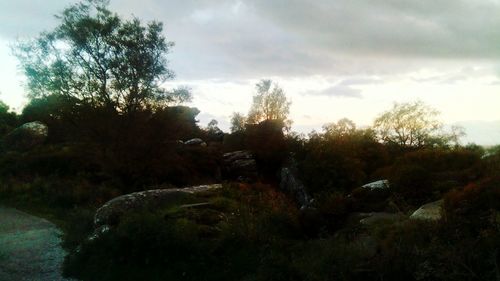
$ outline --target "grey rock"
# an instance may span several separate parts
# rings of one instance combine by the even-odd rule
[[[389,188],[389,181],[387,180],[380,180],[372,182],[366,184],[361,187],[366,188],[368,188],[372,190],[375,189],[385,189]]]
[[[238,160],[247,159],[254,159],[253,154],[249,151],[243,150],[241,151],[236,151],[230,152],[223,154],[224,161],[231,162]]]
[[[422,205],[421,207],[411,214],[410,219],[417,219],[431,221],[436,221],[441,219],[442,217],[442,210],[443,200],[440,200]]]
[[[253,155],[250,151],[236,151],[223,154],[224,168],[227,175],[231,178],[238,179],[242,181],[251,181],[257,178],[257,165]]]
[[[311,196],[307,192],[306,188],[302,182],[297,176],[298,172],[297,164],[293,157],[290,157],[282,168],[280,172],[280,189],[286,192],[294,197],[301,207],[303,209],[309,207],[313,201]]]
[[[202,139],[198,138],[194,138],[189,140],[188,140],[184,142],[185,145],[196,146],[207,146],[207,145]]]
[[[13,150],[27,150],[32,148],[44,142],[48,136],[48,127],[44,123],[37,121],[26,123],[15,129],[11,132],[5,137],[4,142],[7,148]]]
[[[157,189],[131,193],[117,197],[109,201],[97,210],[94,219],[94,224],[96,229],[104,225],[112,226],[118,224],[122,216],[135,211],[147,209],[155,209],[170,204],[176,203],[187,198],[191,195],[197,193],[221,188],[222,184],[215,184],[211,185],[203,185],[184,188],[164,189]]]

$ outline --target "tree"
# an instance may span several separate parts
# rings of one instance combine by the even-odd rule
[[[322,127],[326,137],[342,137],[347,136],[353,134],[356,130],[356,124],[351,120],[347,118],[343,118],[334,123],[330,123],[326,124]]]
[[[247,122],[255,124],[267,120],[277,120],[283,122],[288,128],[291,124],[291,120],[287,120],[291,103],[287,98],[284,92],[284,90],[270,80],[261,80],[256,86],[257,93],[253,98],[253,103],[248,115]]]
[[[162,33],[162,23],[153,21],[144,26],[139,19],[124,20],[107,8],[108,0],[86,0],[68,7],[57,17],[61,23],[52,31],[43,33],[36,39],[18,44],[14,51],[27,78],[27,86],[30,97],[37,98],[52,95],[60,95],[75,98],[83,105],[112,109],[121,113],[127,113],[176,101],[182,101],[190,98],[189,90],[183,89],[167,91],[160,86],[162,82],[173,77],[173,73],[168,69],[166,55],[174,44],[166,40]]]
[[[377,117],[374,123],[374,127],[379,137],[384,143],[395,144],[402,147],[419,147],[437,145],[445,145],[454,139],[458,138],[457,133],[447,134],[442,131],[443,124],[437,119],[439,112],[420,101],[406,103],[395,103],[392,109],[383,113]],[[462,135],[463,131],[455,131]]]
[[[246,118],[243,114],[235,112],[231,115],[231,119],[230,121],[231,125],[230,130],[232,133],[244,131],[245,130]]]
[[[2,101],[0,101],[0,138],[4,137],[7,134],[12,130],[14,129],[17,124],[17,117],[16,113],[8,111],[10,110],[9,106]]]

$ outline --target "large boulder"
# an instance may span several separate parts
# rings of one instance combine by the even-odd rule
[[[223,159],[225,168],[224,170],[227,176],[230,178],[249,181],[253,180],[257,178],[257,166],[256,161],[253,155],[250,151],[243,150],[241,151],[236,151],[230,152],[223,154]]]
[[[44,123],[37,121],[26,123],[15,129],[6,136],[4,140],[4,143],[7,149],[14,150],[27,150],[32,148],[44,142],[48,136],[48,126]]]
[[[366,184],[362,186],[364,188],[373,190],[378,189],[388,189],[389,187],[389,181],[387,180],[379,180],[377,181],[371,182]]]
[[[94,224],[97,229],[106,226],[114,225],[118,224],[122,216],[135,211],[156,209],[173,204],[179,204],[188,203],[193,194],[216,189],[223,187],[219,184],[214,184],[212,185],[203,185],[184,188],[164,189],[149,190],[145,191],[131,193],[117,197],[109,201],[97,210],[94,219]]]
[[[207,146],[207,145],[202,139],[198,138],[192,138],[194,139],[190,139],[184,142],[185,145],[194,146]]]
[[[302,182],[298,177],[298,173],[297,164],[294,158],[290,157],[285,164],[281,169],[280,174],[280,189],[291,195],[299,204],[302,208],[306,208],[310,206],[312,202],[312,198],[307,192],[306,188]]]
[[[423,205],[413,213],[410,217],[410,219],[417,219],[431,221],[436,221],[441,219],[442,217],[442,212],[443,200],[440,200],[429,203]]]

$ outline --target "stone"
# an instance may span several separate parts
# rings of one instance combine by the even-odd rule
[[[202,139],[198,138],[194,138],[189,140],[188,140],[184,142],[185,145],[196,146],[207,146],[207,145]]]
[[[441,219],[442,217],[442,212],[443,200],[440,200],[422,205],[420,208],[415,211],[414,211],[410,217],[410,219],[417,219],[431,221],[436,221]]]
[[[43,123],[38,121],[26,123],[15,129],[11,132],[5,137],[4,142],[7,148],[13,150],[27,150],[41,144],[45,141],[48,136],[48,126]]]
[[[236,151],[230,152],[223,154],[224,168],[224,172],[228,177],[242,181],[251,181],[257,178],[257,165],[252,153],[249,151],[243,150],[241,151]]]
[[[312,200],[311,196],[307,192],[306,188],[302,182],[298,177],[297,164],[293,157],[290,157],[285,163],[280,172],[280,189],[291,195],[298,202],[302,209],[310,207]]]
[[[380,180],[372,182],[366,184],[361,187],[366,188],[368,188],[373,190],[376,189],[385,189],[389,188],[389,181],[387,180]]]
[[[188,198],[193,194],[221,188],[222,184],[215,184],[211,185],[203,185],[184,188],[164,189],[160,189],[141,191],[119,196],[109,201],[97,210],[94,219],[95,228],[98,229],[102,226],[106,225],[110,226],[118,224],[122,216],[132,212],[147,209],[156,209],[171,204],[179,203]]]

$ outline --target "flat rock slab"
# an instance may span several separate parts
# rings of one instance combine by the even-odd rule
[[[439,200],[423,205],[413,213],[410,217],[410,219],[415,219],[433,221],[437,221],[441,219],[442,217],[442,210],[443,200]]]
[[[66,280],[61,275],[61,265],[66,254],[61,247],[60,230],[53,224],[46,220],[9,208],[0,207],[0,280],[39,281],[57,281]]]
[[[213,184],[211,185],[202,185],[183,188],[161,189],[156,189],[137,192],[122,195],[110,200],[97,210],[94,219],[94,223],[97,229],[98,228],[105,225],[114,225],[118,224],[121,217],[125,215],[140,210],[161,208],[159,207],[180,202],[182,202],[189,195],[210,191],[222,188],[222,184]]]

